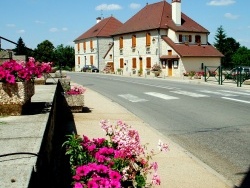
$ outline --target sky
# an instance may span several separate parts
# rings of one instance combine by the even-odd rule
[[[96,24],[96,17],[102,17],[104,18],[112,16],[124,23],[131,17],[148,4],[159,2],[160,0],[73,0],[0,0],[1,13],[0,26],[0,36],[15,42],[21,37],[27,48],[35,49],[43,41],[48,40],[56,47],[61,44],[65,46],[69,45],[73,47],[76,38]],[[182,12],[207,29],[210,33],[208,39],[211,44],[215,42],[214,38],[218,28],[222,26],[227,37],[232,37],[243,46],[250,48],[250,13],[249,9],[250,5],[250,0],[182,0],[181,5]],[[17,46],[1,39],[1,47],[4,49],[11,49]],[[170,4],[172,0],[165,0]]]

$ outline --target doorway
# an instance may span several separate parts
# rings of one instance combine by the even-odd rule
[[[168,60],[168,76],[172,76],[172,60]]]

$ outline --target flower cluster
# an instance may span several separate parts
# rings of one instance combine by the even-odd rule
[[[64,92],[68,95],[76,95],[83,94],[86,90],[86,89],[79,85],[75,85],[71,86],[71,87],[68,91]]]
[[[69,136],[70,139],[63,144],[67,147],[66,154],[70,156],[70,163],[72,168],[74,188],[93,187],[117,188],[122,187],[129,183],[134,187],[145,187],[146,184],[153,185],[160,185],[160,178],[157,173],[158,168],[158,164],[155,162],[150,163],[150,159],[155,155],[154,151],[146,152],[146,146],[141,145],[138,132],[122,121],[117,121],[116,125],[112,125],[108,120],[104,120],[99,123],[110,139],[100,138],[90,140],[86,135],[81,138],[77,135]],[[160,141],[159,140],[158,147],[160,151],[168,151],[168,146]],[[146,181],[149,174],[152,174],[152,178],[150,183]]]
[[[21,82],[25,81],[29,81],[35,79],[37,76],[37,78],[41,77],[43,73],[48,73],[51,71],[51,67],[52,63],[49,62],[47,63],[42,62],[44,63],[35,62],[35,59],[31,57],[30,57],[28,62],[11,60],[5,62],[1,65],[0,66],[0,81],[5,82],[12,84],[16,83],[17,81],[21,81]]]
[[[151,71],[161,71],[161,66],[158,64],[154,64],[152,68],[151,67]]]

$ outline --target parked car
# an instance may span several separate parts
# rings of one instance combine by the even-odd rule
[[[99,72],[99,69],[96,67],[92,65],[88,65],[84,66],[81,70],[81,72]]]

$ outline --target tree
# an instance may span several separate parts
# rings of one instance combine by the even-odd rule
[[[27,55],[27,47],[25,45],[25,43],[24,43],[22,38],[20,37],[18,41],[15,49],[12,50],[15,52],[15,55]]]
[[[46,40],[41,43],[37,45],[37,47],[34,51],[34,57],[37,61],[42,62],[54,62],[55,58],[55,56],[54,52],[55,48],[53,44],[50,41]]]
[[[240,43],[236,42],[236,40],[230,37],[225,39],[225,45],[224,43],[225,49],[224,56],[224,62],[227,63],[223,65],[226,67],[230,67],[230,68],[234,67],[234,64],[232,60],[232,57],[240,47]]]
[[[224,56],[224,58],[222,60],[222,66],[225,68],[233,68],[234,64],[233,66],[232,58],[233,54],[239,49],[240,45],[235,39],[231,37],[227,37],[225,32],[222,26],[220,26],[217,30],[217,32],[215,36],[215,41],[214,45]]]
[[[75,62],[74,55],[74,48],[70,46],[65,46],[65,48],[62,44],[58,46],[57,47],[55,50],[56,66],[61,66],[59,65],[66,67],[70,67],[71,71],[74,66]]]
[[[240,47],[232,57],[233,62],[235,66],[250,66],[250,50],[247,48],[243,46],[244,47]]]

